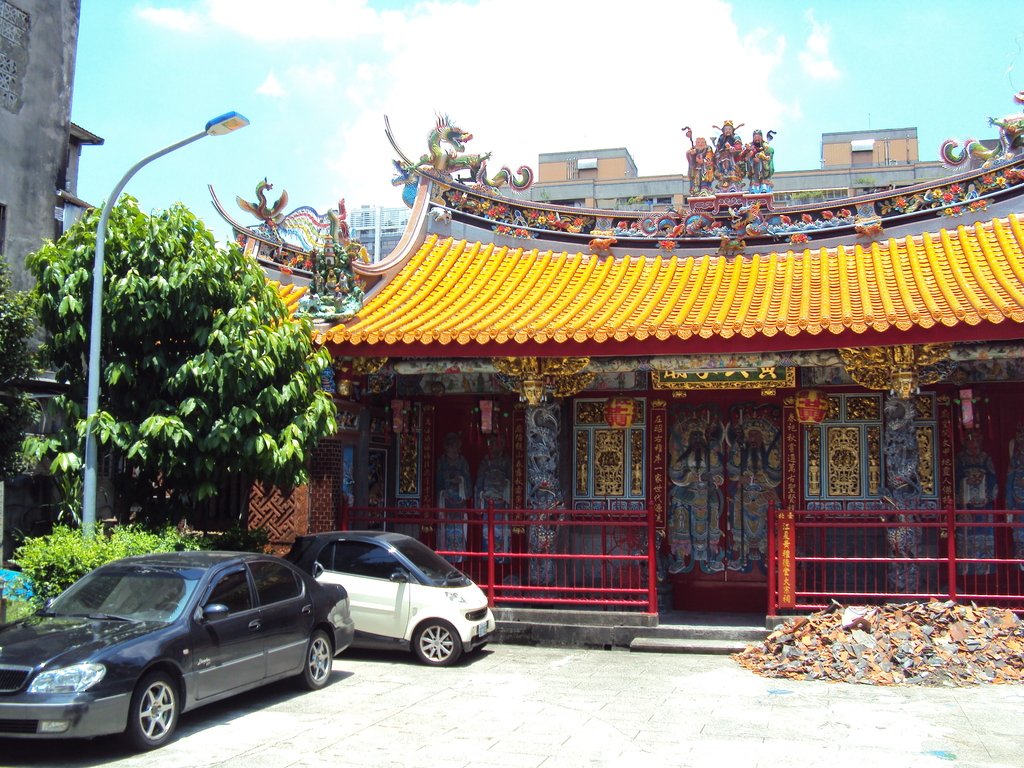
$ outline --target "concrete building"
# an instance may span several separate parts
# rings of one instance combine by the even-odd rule
[[[349,212],[348,221],[352,238],[359,241],[368,251],[371,262],[379,261],[396,247],[404,232],[410,216],[410,209],[404,206],[396,207],[387,207],[363,205]]]
[[[0,165],[5,170],[0,177],[0,249],[11,266],[15,289],[28,289],[32,282],[23,269],[24,256],[38,248],[44,239],[57,238],[80,213],[84,204],[76,196],[78,156],[83,145],[102,143],[102,139],[71,123],[70,118],[80,10],[79,0],[0,0],[0,134],[5,138],[0,145]]]
[[[25,257],[39,248],[45,240],[58,238],[90,206],[76,195],[81,148],[104,143],[101,138],[70,121],[80,8],[80,0],[0,0],[0,137],[0,247],[0,252],[8,263],[15,290],[31,289],[32,280],[24,266]],[[0,556],[10,556],[13,531],[31,531],[33,514],[41,513],[53,499],[53,486],[45,475],[22,475],[0,484]],[[33,383],[34,395],[44,400],[54,392],[54,383],[43,377]],[[35,429],[42,433],[55,427],[43,416]]]

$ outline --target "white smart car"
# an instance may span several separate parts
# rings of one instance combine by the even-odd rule
[[[351,615],[355,626],[354,647],[412,650],[423,663],[438,666],[452,665],[465,653],[481,647],[490,639],[495,628],[495,621],[484,593],[469,577],[418,540],[402,534],[377,531],[337,531],[298,537],[286,558],[321,582],[343,585],[349,594]]]

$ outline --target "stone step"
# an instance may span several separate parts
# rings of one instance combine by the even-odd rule
[[[662,637],[636,637],[629,643],[629,651],[634,652],[668,653],[714,655],[729,655],[744,650],[749,644],[740,640],[718,639],[705,639]]]
[[[765,639],[769,633],[764,627],[747,626],[688,625],[662,625],[651,628],[642,628],[635,630],[635,636],[640,637],[645,637],[671,639],[720,640],[740,641],[746,643],[758,642]]]

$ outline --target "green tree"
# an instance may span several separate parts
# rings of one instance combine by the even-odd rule
[[[317,441],[336,430],[334,401],[320,387],[321,372],[331,363],[327,351],[313,349],[309,321],[290,318],[285,306],[256,263],[233,244],[221,250],[204,224],[180,203],[151,216],[141,213],[135,200],[126,196],[112,209],[106,242],[101,355],[100,402],[95,429],[102,450],[110,450],[124,467],[115,476],[115,511],[123,519],[128,508],[140,508],[148,518],[175,519],[216,494],[230,476],[287,487],[306,482],[306,456]],[[38,455],[71,467],[67,456],[84,457],[85,409],[92,273],[98,212],[92,211],[55,243],[49,243],[26,260],[37,280],[41,322],[51,336],[44,351],[59,380],[68,382],[69,392],[58,400],[68,425],[62,434],[35,444]]]
[[[24,432],[35,419],[36,409],[32,399],[24,392],[24,385],[32,377],[35,367],[30,348],[30,341],[34,326],[35,313],[30,293],[13,290],[9,276],[7,263],[0,254],[0,482],[23,469],[21,448]]]

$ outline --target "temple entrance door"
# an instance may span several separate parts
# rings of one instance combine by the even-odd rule
[[[762,612],[766,605],[766,552],[768,509],[777,503],[782,471],[781,408],[761,402],[723,402],[731,393],[710,393],[707,401],[673,405],[669,411],[667,533],[669,552],[667,571],[673,588],[672,607],[677,610],[736,612]]]

